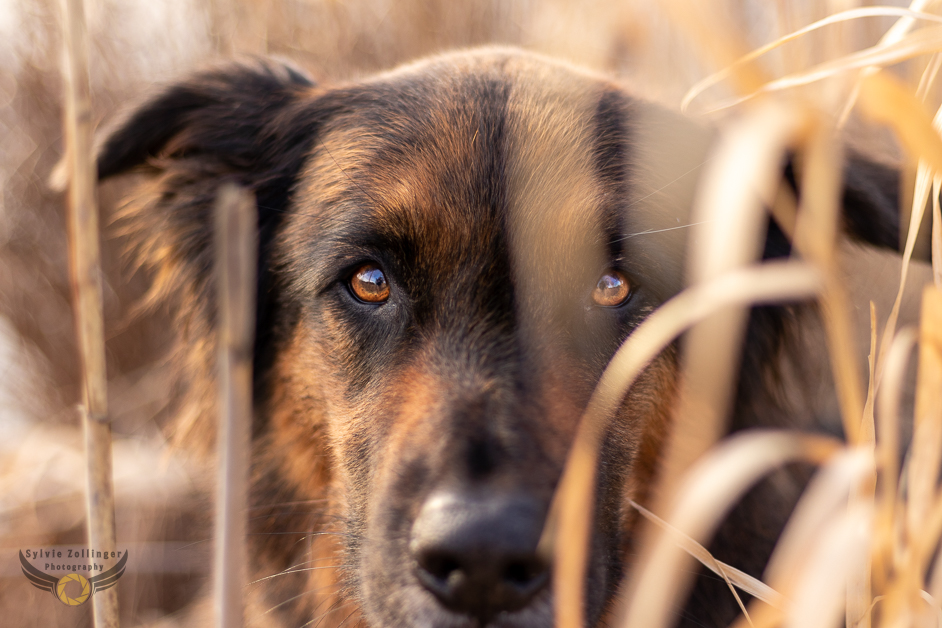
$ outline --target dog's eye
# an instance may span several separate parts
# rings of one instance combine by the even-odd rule
[[[382,303],[388,300],[390,293],[388,282],[382,270],[376,265],[372,263],[367,263],[357,269],[349,282],[352,293],[360,300],[367,303]]]
[[[607,270],[599,279],[593,291],[592,297],[595,304],[605,307],[616,307],[621,305],[627,301],[631,293],[631,286],[624,274],[616,270]]]

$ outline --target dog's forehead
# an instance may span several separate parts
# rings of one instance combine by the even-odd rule
[[[575,259],[587,266],[599,266],[614,252],[609,242],[627,235],[674,226],[687,219],[683,200],[669,211],[648,201],[651,186],[672,176],[669,170],[650,177],[638,157],[657,150],[658,139],[641,146],[647,135],[635,131],[646,114],[621,88],[604,78],[555,61],[513,51],[496,50],[452,55],[401,68],[368,81],[340,89],[332,95],[347,104],[327,126],[315,146],[296,195],[297,205],[313,218],[311,234],[366,237],[371,230],[405,240],[418,240],[439,259],[451,256],[457,263],[467,250],[485,251],[499,233],[514,252],[515,264],[525,272],[544,272],[548,261],[566,269]]]

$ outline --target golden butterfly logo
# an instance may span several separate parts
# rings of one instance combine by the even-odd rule
[[[35,587],[50,592],[63,603],[69,606],[77,606],[84,603],[97,592],[113,587],[124,573],[128,557],[127,551],[114,567],[89,579],[77,573],[70,573],[60,578],[42,571],[31,565],[20,550],[19,555],[23,573]],[[73,582],[77,583],[80,588],[80,593],[74,597],[70,597],[67,592],[67,586]],[[72,587],[71,591],[75,591],[77,587]]]

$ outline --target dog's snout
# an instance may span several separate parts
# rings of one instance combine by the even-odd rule
[[[498,612],[522,610],[544,587],[549,579],[548,565],[538,557],[536,551],[545,513],[539,502],[523,494],[471,496],[448,492],[435,494],[425,502],[413,526],[410,550],[416,562],[416,573],[419,580],[446,608],[476,617],[484,624]]]

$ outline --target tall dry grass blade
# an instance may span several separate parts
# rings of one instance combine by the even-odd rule
[[[863,109],[865,114],[875,120],[891,127],[911,156],[919,160],[910,224],[904,252],[899,291],[884,332],[884,343],[888,343],[895,328],[906,283],[908,269],[934,177],[932,174],[942,172],[942,141],[938,134],[942,126],[942,107],[931,120],[919,101],[908,93],[905,87],[884,73],[879,73],[868,78],[864,85],[866,96]],[[878,385],[883,369],[877,368]]]
[[[97,177],[93,147],[93,133],[88,68],[88,47],[83,0],[63,0],[62,9],[64,31],[66,104],[64,125],[66,161],[69,173],[68,190],[72,288],[83,385],[83,406],[81,410],[84,425],[87,484],[86,506],[89,547],[110,551],[116,550],[111,430],[108,420],[98,212],[95,190]],[[92,596],[96,628],[115,628],[119,625],[117,588],[109,588]]]
[[[217,319],[217,376],[219,415],[214,575],[215,625],[219,628],[236,628],[243,624],[243,588],[247,580],[245,540],[250,460],[250,438],[252,415],[252,358],[254,341],[257,244],[257,212],[252,194],[234,185],[224,185],[218,193],[215,218],[215,238],[218,312]]]
[[[795,194],[788,184],[783,181],[780,184],[774,200],[770,204],[771,215],[787,238],[789,242],[793,242],[797,220],[797,199]]]
[[[886,67],[922,55],[942,51],[942,26],[935,26],[916,31],[897,43],[882,47],[876,46],[856,52],[839,59],[822,63],[807,70],[766,83],[756,90],[723,102],[702,113],[710,114],[739,105],[755,98],[760,95],[811,84],[851,70],[857,70],[868,67]]]
[[[906,532],[901,536],[904,540],[895,562],[897,568],[894,579],[888,588],[885,614],[889,625],[934,626],[938,608],[927,610],[918,593],[924,588],[926,572],[937,549],[942,527],[942,497],[937,484],[939,445],[928,441],[942,441],[942,339],[942,294],[932,284],[924,289],[920,330],[919,368],[917,375],[915,422],[906,478],[907,487],[905,507],[897,509]],[[935,591],[937,573],[933,573],[929,581],[930,590]]]
[[[790,33],[752,51],[736,60],[733,64],[701,80],[688,90],[681,103],[681,110],[686,111],[694,100],[711,87],[720,83],[726,79],[734,72],[735,68],[754,61],[774,50],[807,34],[828,26],[863,18],[897,16],[901,18],[887,33],[878,45],[885,45],[898,41],[905,31],[891,39],[888,39],[900,23],[914,24],[917,19],[942,23],[942,18],[922,11],[924,7],[906,9],[902,8],[881,6],[882,7],[864,7],[852,9],[829,16]],[[927,4],[925,0],[918,0],[912,4]],[[906,30],[912,27],[907,25]]]
[[[109,551],[116,551],[115,513],[111,426],[108,421],[95,418],[83,404],[80,408],[84,427],[87,484],[86,509],[88,522],[88,546]],[[117,628],[119,624],[119,615],[117,590],[113,587],[97,593],[92,597],[95,628]]]
[[[885,374],[877,399],[879,426],[877,445],[877,461],[880,470],[878,488],[878,511],[875,536],[876,545],[872,553],[875,562],[874,571],[878,586],[882,589],[891,572],[898,567],[899,545],[901,538],[901,530],[897,513],[901,508],[897,488],[900,475],[899,448],[901,424],[899,410],[909,357],[916,343],[916,331],[911,328],[903,328],[895,337],[886,356]]]
[[[788,148],[799,143],[810,125],[806,117],[776,103],[764,103],[730,126],[721,137],[715,153],[703,175],[703,184],[694,205],[692,222],[699,226],[692,232],[688,267],[691,284],[696,285],[755,260],[760,256],[768,217],[764,205],[771,202],[780,186],[781,163]],[[736,387],[742,339],[748,319],[748,309],[730,307],[716,313],[693,328],[685,338],[682,381],[654,497],[654,511],[668,511],[681,479],[693,463],[703,455],[724,433],[732,394]],[[642,534],[644,550],[634,573],[643,574],[663,533],[648,525]],[[682,569],[674,583],[681,596],[690,583],[690,574]]]
[[[737,65],[736,60],[742,58],[748,49],[743,38],[737,30],[721,20],[717,11],[707,11],[702,3],[690,0],[669,0],[661,5],[668,14],[672,23],[680,26],[697,45],[699,49],[707,55],[716,67],[731,69],[726,76],[732,79],[738,91],[747,93],[760,88],[767,80],[758,64],[746,62]]]
[[[882,343],[876,370],[877,383],[878,389],[882,381],[884,369],[883,361],[895,331],[908,278],[909,266],[911,261],[931,187],[931,179],[930,170],[925,160],[920,160],[918,166],[910,218],[901,266],[899,286],[895,300],[884,328]],[[936,120],[940,121],[937,113]]]
[[[789,301],[812,297],[820,288],[819,274],[807,266],[793,262],[774,262],[753,268],[734,271],[708,282],[689,288],[664,304],[644,321],[627,339],[612,358],[593,394],[582,419],[540,541],[541,555],[555,557],[553,586],[556,598],[557,626],[567,628],[581,627],[583,614],[583,594],[591,526],[593,507],[599,445],[609,419],[636,378],[655,356],[688,327],[727,306]]]
[[[939,473],[942,462],[942,291],[933,286],[927,286],[923,292],[919,340],[919,350],[912,449],[908,478],[908,500],[907,527],[909,539],[919,539],[923,532],[929,508],[937,494]]]
[[[926,573],[938,548],[940,537],[942,533],[942,495],[936,494],[932,504],[928,511],[925,522],[918,536],[912,540],[912,572],[910,576],[913,581],[918,581],[921,587]]]
[[[819,532],[826,521],[845,508],[848,497],[853,487],[863,479],[874,463],[871,453],[865,448],[848,448],[844,447],[816,474],[800,499],[780,538],[766,569],[764,581],[787,597],[794,583],[794,576],[808,560],[807,549],[817,541]]]
[[[870,628],[871,624],[870,609],[872,605],[872,597],[871,583],[872,575],[871,552],[862,552],[851,557],[852,564],[848,570],[845,616],[845,628]],[[874,414],[875,394],[875,367],[878,348],[877,335],[877,317],[875,304],[870,301],[870,349],[868,357],[868,387],[860,434],[860,442],[875,456],[875,418]],[[872,473],[851,489],[850,508],[861,506],[873,510],[875,502],[876,484],[876,465]]]
[[[852,444],[859,443],[864,404],[853,336],[853,323],[843,278],[839,274],[835,256],[840,209],[841,177],[840,161],[837,148],[834,144],[832,128],[821,120],[806,143],[800,170],[802,198],[794,242],[797,251],[821,269],[825,282],[821,300],[823,320],[845,435]]]
[[[936,175],[933,180],[932,195],[932,235],[931,258],[933,273],[933,279],[937,288],[942,289],[942,210],[940,210],[940,194],[942,194],[942,176]]]
[[[717,560],[705,547],[639,504],[632,500],[631,505],[648,520],[672,534],[679,547],[695,558],[705,566],[724,579],[735,596],[749,624],[748,614],[734,588],[738,587],[754,597],[776,608],[782,608],[786,602],[779,593],[761,581],[732,566]]]
[[[784,37],[789,33],[796,31],[803,25],[809,23],[812,19],[804,15],[811,6],[784,0],[776,0],[776,19],[778,39]],[[792,46],[782,51],[783,66],[786,73],[792,73],[807,65],[807,59],[809,51],[809,45]]]
[[[839,517],[846,513],[848,497],[861,482],[866,482],[874,469],[872,454],[865,448],[844,448],[835,453],[812,479],[798,503],[777,544],[764,574],[764,580],[789,602],[785,608],[751,604],[753,622],[757,628],[768,628],[782,625],[787,616],[802,615],[808,611],[795,608],[796,595],[800,605],[807,607],[809,592],[802,593],[798,590],[804,580],[813,576],[818,567],[811,566],[817,556],[828,549],[821,544],[822,532]],[[866,552],[847,552],[838,563],[844,571],[835,587],[829,587],[832,625],[836,624],[835,608],[839,609],[845,599],[843,588],[857,556]],[[858,503],[854,508],[872,511],[872,505]],[[873,607],[872,600],[865,608],[861,618],[868,616]],[[740,619],[733,628],[744,628],[745,622]]]
[[[868,381],[867,392],[862,420],[861,439],[863,443],[869,443],[875,447],[875,414],[874,410],[876,393],[875,380],[875,369],[878,350],[878,326],[876,304],[871,300],[869,304],[870,312],[870,346],[868,356]]]
[[[856,562],[856,557],[867,552],[871,532],[872,510],[863,504],[857,504],[825,522],[822,528],[817,531],[815,547],[808,557],[807,567],[797,576],[792,600],[782,628],[829,628],[834,626],[842,613],[844,588]],[[848,626],[857,626],[865,621],[869,623],[869,602],[863,610],[863,615],[849,621]]]
[[[897,42],[904,38],[919,18],[915,15],[907,15],[901,17],[879,40],[877,47],[884,47]],[[843,129],[857,100],[863,79],[879,70],[876,66],[869,66],[861,70],[838,118],[837,127]],[[909,7],[910,12],[923,14],[935,0],[913,0]]]
[[[916,97],[920,100],[925,101],[934,84],[939,72],[942,67],[942,54],[936,52],[931,58],[926,68],[921,76],[916,92]]]
[[[926,201],[924,194],[929,188],[929,171],[942,172],[942,140],[937,132],[942,108],[936,115],[935,121],[931,120],[919,101],[894,79],[879,73],[870,77],[864,82],[861,92],[862,106],[865,113],[875,120],[891,126],[911,155],[926,163],[920,167],[917,183],[922,185],[915,195],[911,227],[904,255],[904,265],[908,265]],[[930,407],[935,403],[934,396],[921,381],[917,390],[917,405],[912,456],[908,471],[909,493],[907,512],[907,528],[911,534],[917,531],[924,517],[934,491],[942,456],[942,416],[935,418]],[[895,326],[899,303],[904,286],[902,285],[885,334],[889,334]],[[925,346],[926,338],[920,333],[920,381],[922,377],[922,355],[931,356],[931,349]],[[927,316],[925,299],[932,299],[931,292],[924,291],[923,317]],[[923,403],[923,412],[919,410],[921,398]]]
[[[919,160],[908,231],[903,252],[903,262],[900,272],[900,285],[883,333],[883,343],[880,354],[885,353],[896,326],[909,272],[909,263],[912,258],[929,195],[934,179],[933,172],[939,172],[938,159],[942,149],[939,145],[938,133],[942,128],[942,106],[937,110],[929,126],[936,132],[927,132],[925,121],[925,112],[916,100],[909,96],[904,88],[890,81],[886,85],[876,84],[873,90],[872,102],[864,112],[875,119],[893,128],[913,157]],[[879,385],[883,370],[879,361],[877,367],[877,385]],[[928,159],[924,158],[930,153],[935,157]],[[880,90],[886,86],[886,96]],[[899,116],[894,115],[894,111],[901,112]],[[930,146],[922,147],[926,142]]]
[[[764,580],[786,599],[793,600],[804,574],[810,573],[809,565],[819,548],[822,530],[846,509],[848,497],[855,489],[873,470],[873,459],[871,453],[865,449],[855,448],[841,448],[813,478],[795,509],[780,538],[764,575]],[[753,619],[757,627],[776,626],[781,624],[787,612],[794,612],[794,608],[781,610],[768,607],[759,607],[753,614]],[[846,578],[840,580],[841,589],[834,596],[836,605],[844,600],[843,589]],[[844,567],[850,568],[851,556],[846,556],[841,560]],[[869,604],[865,609],[864,614],[869,611]]]
[[[688,276],[692,285],[713,279],[728,271],[754,262],[760,257],[768,218],[763,201],[775,198],[780,182],[781,163],[786,150],[806,128],[807,120],[786,107],[770,103],[752,111],[725,131],[703,175],[703,184],[694,205],[691,221],[695,225],[690,236]],[[748,317],[748,308],[739,307],[719,311],[693,328],[685,338],[682,383],[658,483],[658,507],[665,508],[680,477],[723,433],[738,371],[740,348]]]
[[[934,122],[922,103],[913,96],[905,86],[886,72],[880,72],[870,76],[864,80],[861,88],[862,108],[865,114],[874,121],[891,127],[908,153],[916,158],[924,159],[934,172],[942,172],[942,141],[938,133],[938,113]],[[942,47],[942,29],[936,33],[940,47]]]
[[[920,590],[920,596],[932,609],[935,619],[932,623],[926,622],[927,628],[937,628],[942,627],[942,603],[940,603],[939,598],[934,597],[928,591]]]
[[[790,462],[803,461],[822,463],[841,450],[841,442],[826,437],[784,432],[757,432],[736,435],[721,443],[698,462],[685,477],[670,515],[666,520],[684,535],[699,543],[705,542],[745,491],[770,471]],[[662,534],[657,539],[641,572],[633,581],[625,600],[625,619],[617,624],[633,628],[662,628],[667,626],[674,606],[680,600],[679,574],[684,568],[686,555],[669,535]]]
[[[933,604],[938,610],[940,618],[939,625],[942,628],[942,561],[936,559],[927,583],[928,593],[932,598]]]

